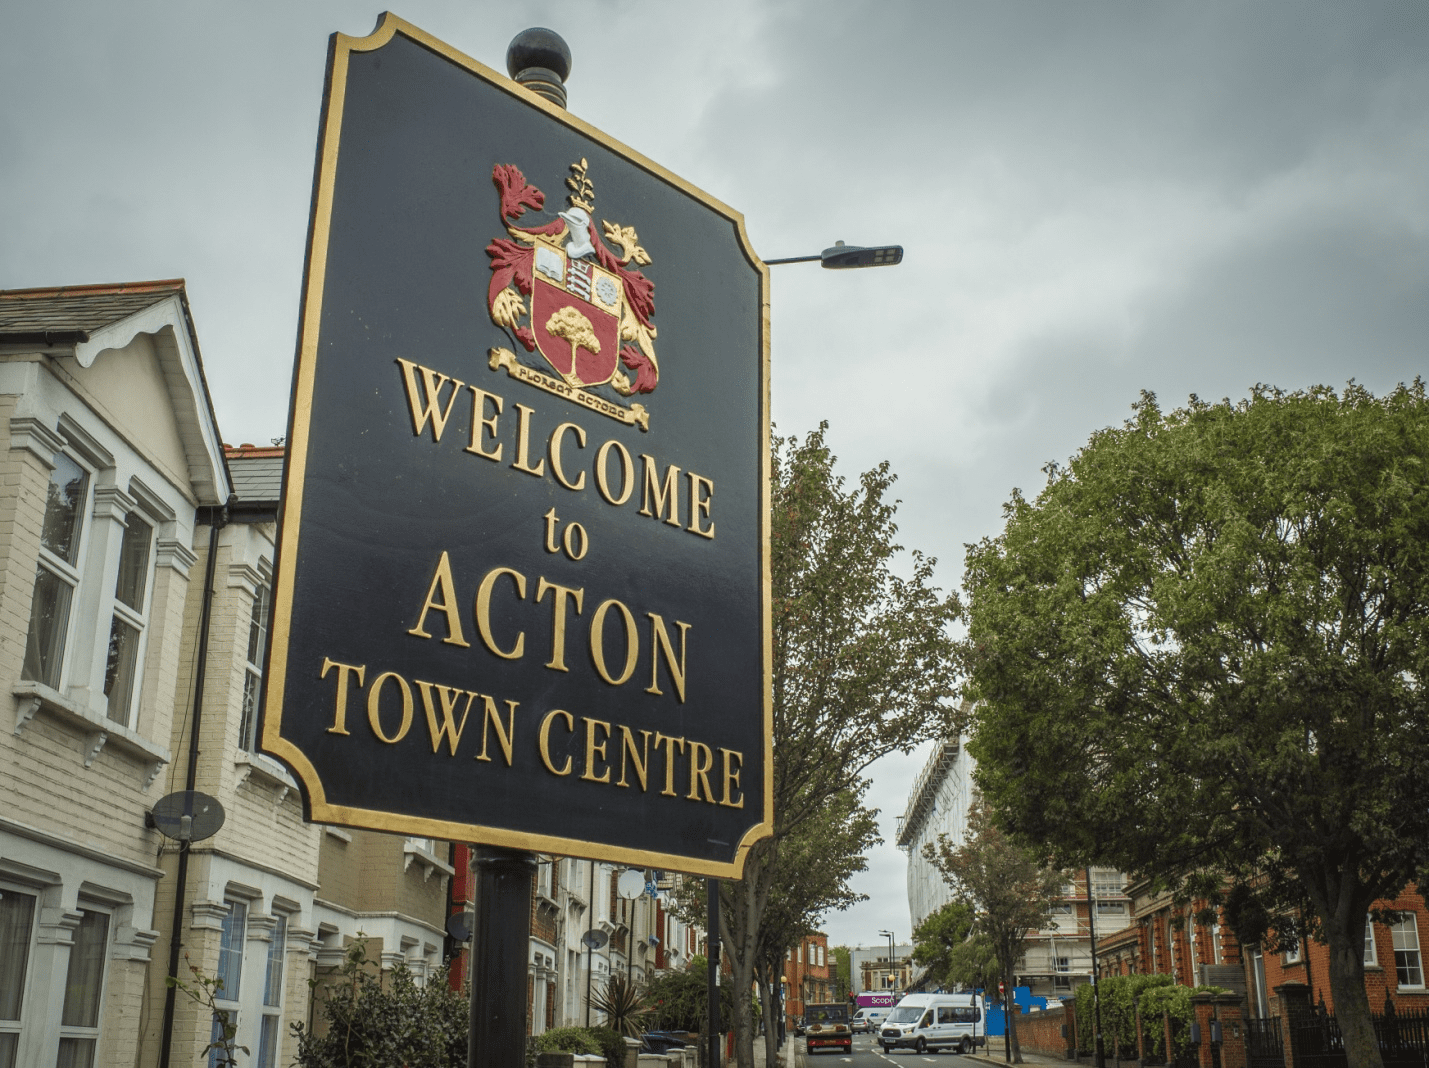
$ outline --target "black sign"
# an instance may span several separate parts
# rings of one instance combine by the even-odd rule
[[[740,215],[551,104],[389,14],[370,38],[334,36],[319,154],[290,430],[262,746],[294,770],[311,820],[735,877],[748,847],[771,824],[767,269],[749,248]]]

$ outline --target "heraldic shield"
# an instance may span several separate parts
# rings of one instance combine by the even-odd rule
[[[572,386],[603,385],[611,380],[619,364],[619,321],[623,294],[618,276],[585,259],[570,257],[564,248],[539,239],[534,246],[534,283],[531,322],[538,349],[552,367]]]

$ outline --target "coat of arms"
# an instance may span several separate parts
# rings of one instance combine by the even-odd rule
[[[570,165],[568,207],[549,222],[531,227],[515,225],[528,209],[543,210],[546,196],[513,164],[496,164],[492,177],[500,195],[500,212],[509,238],[497,238],[487,247],[492,273],[488,294],[489,315],[527,352],[539,353],[558,379],[520,363],[512,351],[497,348],[490,351],[491,368],[504,367],[510,375],[626,422],[648,429],[648,412],[641,404],[624,405],[589,391],[606,385],[622,398],[654,391],[660,372],[654,348],[654,285],[638,268],[651,262],[633,227],[602,220],[604,235],[598,233],[593,218],[595,194],[586,159]]]

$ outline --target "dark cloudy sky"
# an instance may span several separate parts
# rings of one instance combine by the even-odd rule
[[[903,542],[938,556],[944,586],[958,585],[964,544],[994,532],[1011,487],[1038,488],[1045,460],[1067,458],[1095,428],[1120,421],[1142,388],[1168,402],[1241,395],[1258,380],[1289,388],[1356,379],[1378,392],[1423,372],[1429,334],[1429,3],[930,1],[511,2],[415,0],[395,13],[498,70],[511,36],[530,24],[558,29],[574,51],[570,110],[745,213],[753,244],[767,258],[814,252],[836,240],[906,245],[900,268],[837,274],[807,264],[774,268],[774,414],[782,432],[804,431],[823,419],[850,475],[888,458],[899,475]],[[10,4],[0,35],[0,287],[186,277],[221,431],[233,443],[283,436],[327,34],[368,34],[379,9],[339,0]],[[903,856],[885,844],[858,885],[874,899],[826,923],[834,941],[876,943],[880,927],[908,936]],[[922,753],[881,765],[873,793],[889,839]]]

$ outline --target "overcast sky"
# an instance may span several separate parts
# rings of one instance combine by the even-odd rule
[[[959,585],[964,544],[999,531],[1000,506],[1014,486],[1036,491],[1043,462],[1072,455],[1094,429],[1121,421],[1142,388],[1174,406],[1189,395],[1241,397],[1255,381],[1292,388],[1357,379],[1378,393],[1423,372],[1429,329],[1429,4],[1273,2],[842,2],[838,0],[489,3],[475,0],[413,0],[395,13],[500,71],[511,36],[531,24],[556,28],[573,49],[570,110],[744,213],[754,246],[766,258],[813,253],[835,241],[904,244],[902,267],[839,274],[800,264],[773,269],[773,410],[781,432],[804,431],[823,420],[850,476],[888,458],[899,475],[903,543],[937,556],[944,587]],[[378,8],[337,2],[47,2],[10,5],[0,35],[0,288],[185,277],[221,430],[227,441],[266,443],[284,432],[327,35],[370,33]],[[872,900],[826,921],[833,942],[877,944],[880,928],[909,935],[904,857],[891,846],[895,821],[924,752],[880,764],[872,793],[887,839],[858,885]]]

